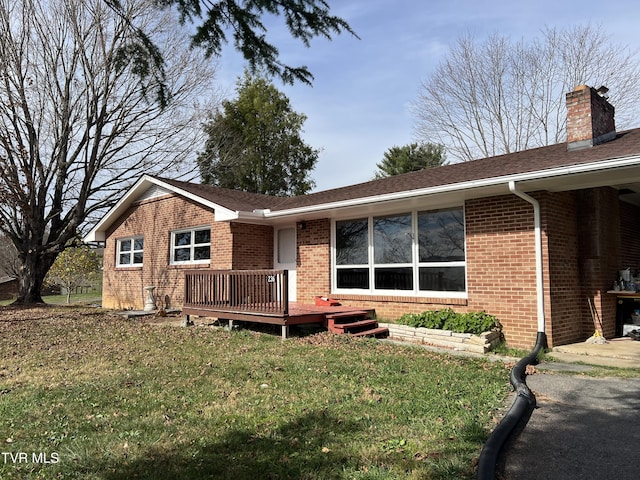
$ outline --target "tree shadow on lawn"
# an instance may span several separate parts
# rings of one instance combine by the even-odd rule
[[[178,446],[167,451],[151,447],[143,458],[96,465],[87,468],[106,480],[145,479],[190,480],[207,478],[240,480],[252,479],[310,478],[310,474],[317,478],[338,478],[342,469],[354,460],[348,452],[349,437],[362,428],[357,422],[339,419],[322,411],[314,411],[294,419],[278,429],[268,437],[262,437],[249,430],[232,430],[219,441],[199,447],[187,444],[182,451]],[[337,451],[330,450],[327,446],[337,442],[345,446],[345,450]],[[350,467],[358,468],[356,464]]]

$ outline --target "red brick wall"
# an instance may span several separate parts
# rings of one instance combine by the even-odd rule
[[[620,267],[621,250],[620,239],[620,203],[617,196],[617,191],[611,187],[578,191],[576,195],[577,201],[578,235],[581,240],[579,246],[582,292],[584,301],[594,309],[593,317],[590,311],[589,336],[596,328],[607,338],[615,336],[615,323],[616,301],[615,297],[604,293],[610,289]]]
[[[155,295],[158,306],[168,304],[174,307],[181,307],[184,297],[184,270],[196,268],[229,269],[273,269],[273,228],[269,226],[237,223],[215,222],[215,214],[209,209],[182,197],[174,196],[164,196],[132,206],[122,218],[108,231],[104,257],[103,307],[108,308],[125,308],[142,309],[144,305],[144,287],[150,285],[156,286]],[[211,262],[207,264],[170,266],[170,234],[172,230],[201,226],[211,225]],[[142,267],[115,268],[117,238],[144,235],[144,258]]]
[[[274,251],[274,234],[273,227],[264,225],[246,224],[233,222],[231,225],[231,233],[233,236],[232,268],[240,270],[257,269],[269,269],[273,268]]]
[[[598,327],[608,338],[614,335],[616,298],[604,293],[610,286],[620,265],[620,241],[628,242],[635,253],[621,257],[626,261],[637,258],[636,238],[640,237],[640,229],[635,220],[640,209],[619,203],[615,190],[607,188],[564,193],[539,192],[533,195],[540,200],[542,213],[546,327],[551,346],[585,339]],[[405,313],[450,307],[457,311],[483,310],[497,316],[503,324],[505,337],[511,346],[528,348],[534,345],[537,331],[537,317],[533,207],[513,194],[466,201],[465,212],[468,299],[409,297],[399,296],[335,295],[344,305],[375,309],[380,319],[393,320]],[[208,225],[212,228],[212,262],[199,267],[222,269],[249,269],[272,268],[274,242],[272,226],[215,222],[213,212],[197,204],[176,196],[166,196],[146,201],[133,207],[108,232],[104,258],[103,305],[108,308],[142,308],[144,304],[144,285],[154,285],[159,303],[180,306],[183,298],[183,276],[186,269],[194,266],[169,266],[170,230]],[[297,224],[297,298],[299,302],[313,302],[313,296],[330,294],[331,283],[330,256],[331,220],[321,219]],[[115,268],[116,239],[144,234],[144,265],[136,268]],[[621,230],[618,218],[619,209],[626,227]]]
[[[498,317],[503,324],[505,337],[511,346],[529,348],[534,345],[537,333],[537,307],[534,222],[532,205],[513,195],[466,201],[465,212],[468,299],[437,298],[335,294],[343,305],[375,309],[379,318],[389,320],[410,312],[418,313],[428,309],[452,308],[457,311],[483,310]],[[593,209],[576,193],[539,192],[532,195],[541,203],[546,328],[550,346],[584,340],[593,333],[594,326],[586,294],[581,292],[585,248],[580,246],[580,238],[589,237],[586,244],[593,243],[592,235],[601,236],[603,231],[609,239],[594,240],[607,249],[617,229],[607,215],[596,214],[597,222],[593,219]],[[328,293],[330,284],[330,221],[326,219],[306,223],[306,230],[298,229],[298,300],[302,302],[312,301],[314,295]],[[596,307],[606,326],[615,320],[615,309],[611,309],[611,299],[601,294],[605,279],[610,279],[610,267],[597,281],[598,286]],[[598,212],[612,211],[608,202],[614,198],[601,192],[595,202],[603,205]],[[617,263],[617,259],[607,255],[607,262]]]
[[[529,347],[534,344],[537,330],[533,221],[533,211],[530,205],[514,196],[506,196],[467,202],[465,207],[467,236],[467,276],[469,299],[409,297],[401,296],[377,296],[338,294],[332,295],[344,305],[366,308],[375,308],[378,318],[390,320],[410,312],[418,313],[428,309],[452,308],[457,311],[484,310],[495,315],[504,323],[506,335],[512,345]],[[330,288],[330,219],[306,222],[305,230],[298,228],[298,302],[313,302],[313,296],[328,293]]]
[[[547,246],[544,257],[545,279],[545,303],[546,331],[550,346],[583,341],[593,333],[593,328],[590,324],[590,315],[587,301],[581,294],[581,282],[579,250],[579,243],[576,194],[572,192],[551,193],[546,192],[538,194],[541,207],[542,224]]]
[[[535,245],[533,207],[528,203],[514,195],[503,196],[467,201],[465,206],[468,295],[468,309],[473,311],[480,310],[494,315],[501,321],[505,337],[510,345],[522,347],[530,347],[534,345],[537,332],[537,319]]]
[[[331,289],[330,276],[330,239],[331,223],[329,219],[320,219],[297,224],[297,301],[303,303],[313,303],[315,295],[328,295]]]
[[[420,313],[426,310],[435,310],[449,308],[459,312],[465,312],[469,309],[466,308],[467,302],[465,299],[458,299],[436,298],[421,297],[365,295],[350,295],[340,294],[332,297],[339,299],[343,305],[351,306],[364,309],[369,309],[374,308],[378,319],[382,321],[389,320],[394,320],[406,313]]]
[[[120,220],[109,229],[104,252],[103,295],[103,307],[108,308],[125,308],[142,309],[144,305],[144,287],[152,285],[157,287],[155,292],[158,305],[180,306],[183,299],[183,278],[185,269],[202,267],[221,268],[231,268],[231,256],[229,223],[214,223],[214,212],[179,196],[163,196],[131,207]],[[211,264],[192,266],[170,266],[170,232],[177,229],[201,226],[211,225],[212,257]],[[143,265],[139,267],[116,268],[116,239],[137,235],[144,235],[144,252]]]
[[[570,145],[575,142],[582,142],[590,140],[597,140],[593,143],[598,143],[598,137],[615,132],[614,108],[605,98],[600,96],[593,88],[583,85],[577,87],[574,91],[566,94],[567,118],[567,141]]]

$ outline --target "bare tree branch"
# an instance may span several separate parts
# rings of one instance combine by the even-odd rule
[[[0,1],[0,230],[15,244],[22,267],[20,301],[38,300],[42,279],[57,255],[93,219],[115,203],[120,194],[144,173],[179,172],[187,160],[194,160],[197,149],[204,139],[200,124],[205,112],[210,110],[209,99],[216,99],[211,61],[203,61],[203,55],[191,49],[188,40],[175,32],[177,21],[169,12],[161,12],[145,0],[132,0],[122,4],[126,17],[101,3],[84,0],[53,2],[42,0]],[[130,42],[132,22],[142,28],[166,53],[164,77],[172,101],[166,105],[151,102],[134,64],[119,56],[120,48]]]
[[[616,124],[622,128],[633,125],[640,115],[635,100],[640,94],[640,65],[630,50],[611,43],[606,34],[599,28],[588,25],[559,30],[548,28],[542,31],[542,37],[526,44],[523,40],[514,42],[504,36],[494,35],[481,43],[468,36],[462,37],[430,77],[423,82],[418,99],[414,104],[417,135],[420,141],[444,144],[452,157],[464,161],[522,150],[564,141],[566,122],[565,94],[580,84],[605,85],[610,88],[612,103],[616,105]]]

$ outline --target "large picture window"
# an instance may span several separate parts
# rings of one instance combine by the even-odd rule
[[[428,212],[418,212],[417,216],[418,230],[418,237],[419,291],[443,291],[458,292],[465,291],[465,277],[464,218],[462,209],[448,209]]]
[[[202,263],[209,263],[211,256],[211,234],[210,227],[204,227],[195,229],[175,231],[171,233],[171,264],[177,264]]]
[[[130,238],[117,239],[117,250],[116,254],[117,262],[117,266],[121,267],[134,266],[141,266],[143,263],[143,253],[144,241],[143,237],[130,237]]]
[[[340,221],[335,222],[335,239],[334,288],[343,291],[362,291],[379,294],[448,295],[463,295],[466,290],[464,216],[462,207],[430,211],[421,211]]]
[[[337,288],[356,289],[369,289],[369,276],[368,265],[369,261],[368,246],[368,219],[358,219],[349,221],[341,222],[336,222],[336,265],[338,266],[336,274],[336,280]]]
[[[413,290],[414,286],[412,262],[412,250],[413,246],[412,233],[412,214],[407,214],[379,217],[373,217],[374,282],[374,289],[379,290]]]

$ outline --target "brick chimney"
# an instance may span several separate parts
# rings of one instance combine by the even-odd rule
[[[586,85],[580,85],[566,95],[567,117],[567,149],[571,151],[591,147],[614,139],[616,135],[614,116],[615,109],[607,100],[604,94],[607,90],[605,86],[597,90]]]

